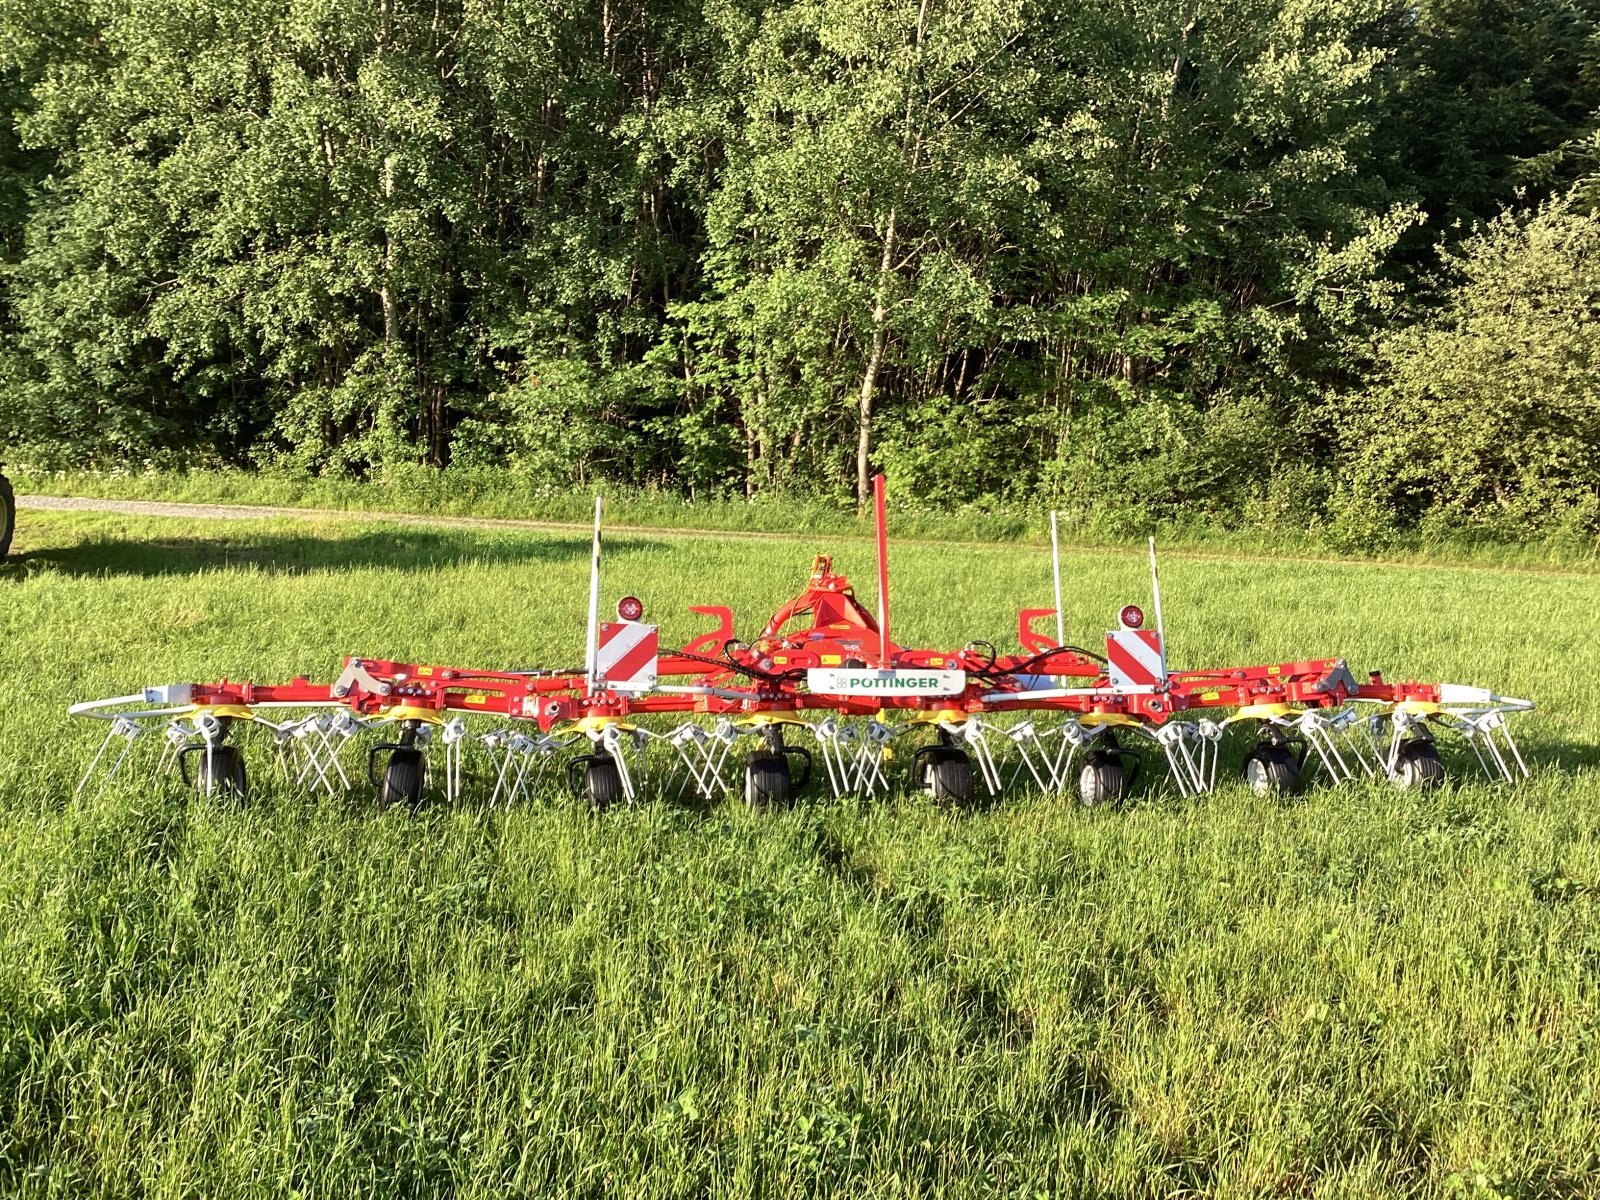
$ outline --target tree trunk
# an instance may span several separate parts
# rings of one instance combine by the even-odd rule
[[[383,363],[389,389],[393,392],[387,405],[380,406],[379,416],[381,423],[392,426],[382,431],[385,438],[398,433],[394,416],[398,411],[401,382],[398,366],[400,359],[400,313],[394,278],[397,258],[396,238],[391,227],[396,170],[396,156],[390,151],[382,160],[379,185],[383,214],[384,242],[382,269],[378,292],[383,321]],[[379,27],[375,38],[377,56],[382,59],[393,49],[393,0],[379,0]],[[390,414],[384,421],[384,408]]]
[[[871,436],[877,379],[884,359],[887,336],[887,290],[894,264],[897,234],[898,206],[889,209],[874,295],[871,347],[861,386],[858,411],[858,436],[856,478],[859,511],[865,515],[871,499]],[[923,135],[914,129],[913,115],[918,91],[908,86],[901,146],[910,151],[910,166],[913,176],[918,169]],[[913,41],[919,71],[929,18],[929,0],[921,0]]]
[[[871,348],[862,383],[859,400],[856,478],[859,510],[865,513],[871,498],[870,460],[872,423],[877,379],[883,360],[886,342],[887,288],[893,261],[897,222],[897,209],[891,209],[888,218],[874,298]]]
[[[754,498],[756,488],[756,474],[758,467],[758,454],[756,433],[747,413],[743,425],[745,457],[744,476],[744,493],[747,500]]]
[[[393,277],[396,261],[396,245],[393,233],[389,227],[386,213],[383,276],[379,292],[384,324],[384,341],[387,361],[393,362],[391,356],[398,346],[400,316],[393,286]],[[381,189],[386,205],[392,200],[395,186],[395,159],[392,154],[385,156],[382,170]]]
[[[449,449],[449,440],[446,416],[447,400],[446,387],[442,384],[433,384],[430,389],[430,409],[429,413],[430,435],[430,465],[441,468],[448,465]]]

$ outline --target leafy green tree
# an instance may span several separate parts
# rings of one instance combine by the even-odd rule
[[[390,460],[448,461],[454,424],[496,408],[475,400],[543,378],[542,364],[577,352],[593,370],[642,358],[688,254],[669,235],[673,211],[660,154],[643,153],[637,119],[669,78],[682,15],[666,6],[608,5],[597,18],[565,16],[540,3],[426,5],[386,0],[371,11],[346,13],[306,0],[274,8],[207,0],[155,7],[114,1],[48,12],[9,30],[20,70],[32,70],[31,104],[18,125],[25,142],[55,156],[63,169],[37,192],[11,294],[22,326],[15,343],[33,367],[32,405],[68,417],[75,441],[115,452],[207,441],[227,455],[285,453],[310,468],[358,470]]]
[[[683,378],[699,390],[722,382],[759,448],[772,445],[765,423],[853,440],[856,497],[864,498],[875,423],[890,432],[878,458],[968,493],[1034,486],[1043,463],[1105,476],[1079,457],[1085,434],[1103,446],[1108,413],[1131,412],[1146,431],[1142,456],[1182,441],[1215,397],[1264,387],[1281,396],[1331,370],[1340,342],[1385,309],[1384,254],[1412,218],[1364,169],[1381,55],[1356,36],[1378,9],[1374,4],[1169,3],[1143,8],[890,0],[820,0],[726,21],[729,54],[745,62],[740,103],[727,120],[728,164],[708,212],[710,299],[683,312],[690,347]],[[750,366],[729,380],[726,361]]]
[[[41,0],[0,10],[0,348],[0,438],[61,459],[268,462],[356,474],[414,463],[512,469],[560,485],[612,480],[702,492],[805,490],[864,501],[871,471],[888,468],[926,501],[1039,500],[1123,528],[1178,512],[1220,519],[1316,521],[1335,481],[1367,473],[1375,526],[1512,510],[1473,474],[1464,510],[1382,484],[1385,430],[1352,438],[1348,402],[1375,379],[1391,397],[1404,379],[1395,355],[1465,303],[1460,261],[1435,281],[1436,239],[1577,181],[1564,221],[1594,199],[1600,42],[1590,7],[1497,0],[1150,0],[614,0],[577,10],[540,0],[389,0],[348,12],[315,0]],[[1583,488],[1508,476],[1492,469],[1504,492],[1582,510]],[[1476,345],[1522,355],[1515,327],[1477,324]],[[1537,480],[1579,478],[1535,454]]]
[[[1377,136],[1386,149],[1385,174],[1397,185],[1414,193],[1430,224],[1408,243],[1412,258],[1430,258],[1440,233],[1490,217],[1525,193],[1538,197],[1566,187],[1600,166],[1595,137],[1600,131],[1600,13],[1593,4],[1553,0],[1425,0],[1392,9],[1368,32],[1387,53],[1384,74],[1387,96]]]
[[[954,4],[892,0],[826,0],[766,10],[755,23],[741,13],[721,13],[731,53],[743,62],[739,103],[726,132],[727,165],[708,210],[710,300],[679,309],[691,347],[684,374],[691,387],[729,385],[744,416],[751,467],[779,453],[775,440],[853,435],[852,476],[858,501],[865,502],[872,463],[872,432],[886,380],[938,370],[942,349],[988,319],[994,288],[987,274],[1001,235],[993,212],[1002,192],[1024,189],[1008,146],[985,141],[988,114],[1022,97],[1028,69],[1013,55],[1027,18],[1015,0]],[[729,376],[718,363],[731,355],[748,366]]]

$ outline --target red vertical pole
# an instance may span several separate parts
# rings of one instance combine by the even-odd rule
[[[887,543],[886,530],[886,477],[880,473],[873,478],[875,507],[878,571],[878,621],[880,641],[880,667],[892,667],[889,623]]]

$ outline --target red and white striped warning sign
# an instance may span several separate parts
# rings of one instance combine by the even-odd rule
[[[1120,629],[1108,633],[1106,641],[1109,679],[1115,688],[1152,688],[1161,686],[1165,681],[1165,671],[1159,634],[1154,630]]]
[[[657,681],[658,627],[635,622],[603,622],[599,626],[596,671],[598,685],[617,691],[640,692],[654,688]]]

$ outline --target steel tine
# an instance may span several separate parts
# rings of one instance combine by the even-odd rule
[[[485,740],[491,755],[491,761],[497,765],[496,777],[489,801],[491,808],[498,802],[512,763],[512,751],[508,745],[502,751],[499,744],[488,742],[495,734],[486,735]],[[511,807],[509,794],[507,800],[507,808]]]
[[[978,761],[984,770],[984,784],[992,797],[998,797],[1003,789],[1000,779],[1000,766],[995,760],[994,750],[989,749],[989,741],[984,734],[982,727],[975,719],[968,723],[973,726],[973,745],[978,751]]]
[[[1476,758],[1486,777],[1493,779],[1495,774],[1484,754],[1479,740],[1487,736],[1486,731],[1473,721],[1468,719],[1463,721],[1461,732],[1466,742],[1473,750]]]
[[[164,745],[156,767],[157,775],[163,774],[169,767],[176,767],[178,756],[183,746],[187,745],[189,738],[188,732],[178,721],[171,721],[163,733]]]
[[[1317,753],[1319,760],[1336,783],[1349,778],[1348,771],[1338,759],[1336,747],[1333,747],[1331,739],[1326,730],[1319,723],[1311,722],[1304,725],[1304,733]]]
[[[1333,764],[1337,764],[1338,771],[1333,773],[1336,780],[1353,781],[1356,777],[1356,772],[1347,762],[1331,729],[1326,725],[1319,724],[1318,729],[1320,747],[1325,759],[1330,765],[1330,771],[1333,771]],[[1359,754],[1358,748],[1352,748],[1354,753]]]
[[[1199,743],[1200,736],[1199,731],[1191,726],[1186,726],[1186,731],[1178,746],[1183,757],[1194,788],[1193,794],[1197,796],[1205,792],[1204,755],[1204,744],[1200,742],[1197,750],[1189,744],[1191,740]]]
[[[682,746],[673,742],[673,748],[677,753],[685,769],[678,780],[678,787],[674,795],[675,799],[681,800],[692,782],[696,780],[693,766]]]
[[[97,767],[112,739],[115,735],[115,728],[109,729],[99,749],[86,770],[74,795],[80,794]]]
[[[547,737],[531,744],[520,778],[526,778],[530,766],[532,770],[532,777],[519,786],[524,787],[524,798],[532,803],[541,783],[554,760],[560,744]]]
[[[503,796],[504,810],[510,811],[522,788],[522,781],[527,769],[529,749],[533,744],[524,735],[502,730],[499,734],[498,748],[501,755],[495,788],[491,796],[491,807]]]
[[[1520,770],[1523,777],[1529,777],[1530,771],[1520,752],[1512,734],[1509,722],[1505,721],[1502,713],[1499,728]]]
[[[1181,742],[1176,739],[1163,738],[1159,740],[1169,764],[1169,773],[1177,782],[1181,795],[1187,798],[1195,795],[1194,783],[1188,772],[1182,755],[1183,749]]]
[[[302,772],[303,779],[310,770],[314,770],[329,794],[334,795],[337,791],[322,762],[322,750],[319,750],[319,742],[324,751],[326,747],[326,736],[322,729],[322,718],[313,718],[306,729],[302,748],[306,756],[307,770]]]
[[[978,762],[984,777],[985,786],[991,797],[999,797],[1002,792],[1002,783],[999,770],[992,751],[988,744],[982,724],[977,717],[971,717],[960,727],[962,732],[956,735],[974,750],[973,756]]]
[[[129,737],[123,749],[109,769],[107,775],[107,782],[114,780],[124,762],[131,751],[135,738]]]
[[[1514,776],[1506,762],[1493,735],[1492,728],[1486,727],[1483,731],[1485,742],[1499,769],[1502,779],[1506,782],[1514,782]]]
[[[322,769],[316,759],[314,744],[311,740],[314,723],[321,719],[313,717],[301,723],[293,732],[304,760],[295,781],[297,785],[305,783],[313,771],[322,776]],[[325,777],[322,783],[326,784]]]
[[[1386,777],[1393,779],[1398,763],[1399,753],[1403,738],[1404,731],[1398,721],[1391,721],[1392,731],[1389,751],[1384,764]]]
[[[839,798],[845,794],[841,783],[841,775],[836,769],[832,751],[833,747],[831,721],[825,721],[812,728],[828,772],[830,788],[834,797]]]
[[[1010,784],[1013,788],[1022,771],[1026,769],[1043,792],[1051,791],[1051,785],[1047,784],[1035,765],[1026,743],[1031,739],[1047,770],[1049,769],[1048,751],[1043,747],[1038,734],[1030,722],[1025,722],[1010,731],[1009,735],[1018,747],[1018,764],[1012,774]]]
[[[318,734],[322,742],[327,759],[339,777],[345,789],[351,789],[351,782],[344,769],[338,753],[341,743],[334,743],[328,731],[318,728]]]
[[[527,754],[519,753],[508,747],[505,753],[504,769],[510,782],[504,792],[504,809],[509,812],[513,806],[522,790],[523,782],[527,768]],[[496,795],[501,791],[497,784]]]

